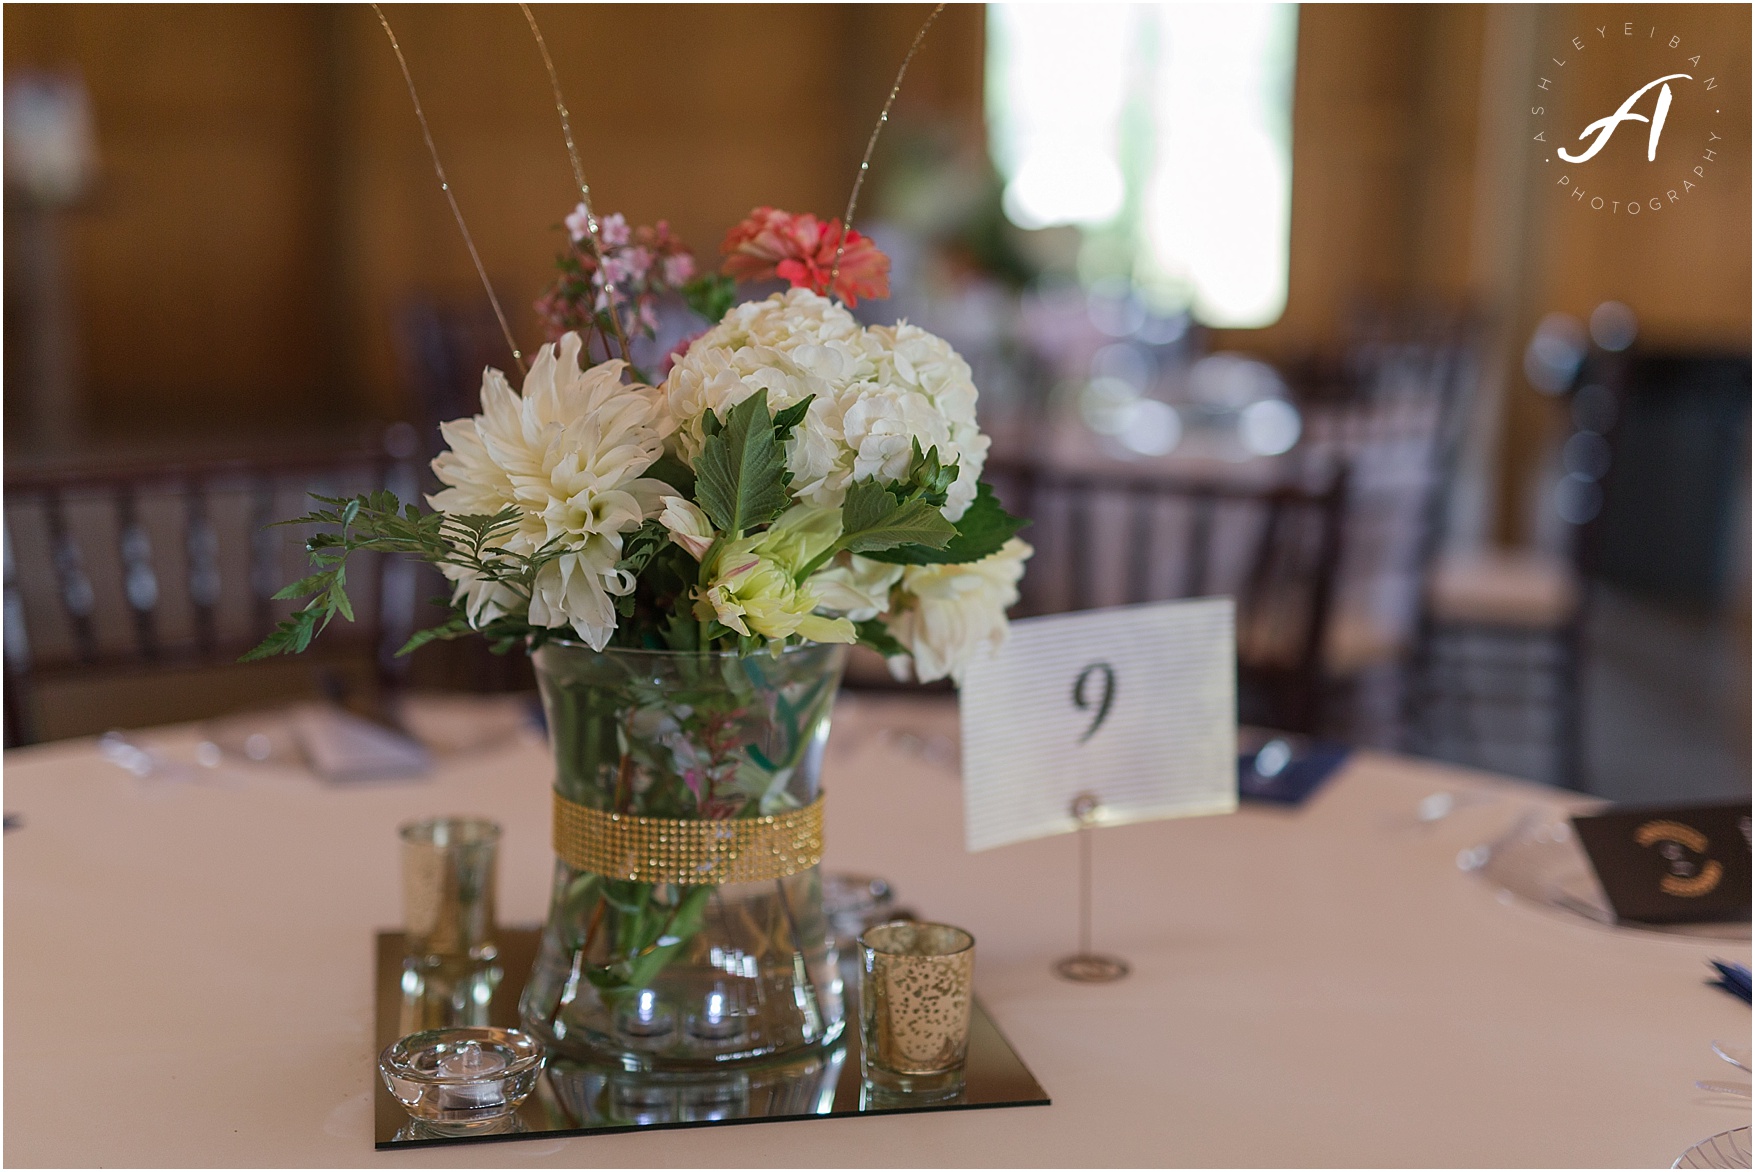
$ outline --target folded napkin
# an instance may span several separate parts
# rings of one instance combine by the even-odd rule
[[[1738,963],[1713,960],[1709,962],[1719,974],[1719,980],[1706,982],[1710,985],[1721,988],[1748,1003],[1751,1002],[1751,970]]]
[[[1239,796],[1241,800],[1292,806],[1301,805],[1343,764],[1351,749],[1344,745],[1258,729],[1242,728],[1239,732]]]
[[[364,719],[340,708],[326,705],[301,706],[291,717],[291,729],[312,770],[330,781],[361,781],[405,778],[423,775],[431,766],[429,750],[406,735]]]

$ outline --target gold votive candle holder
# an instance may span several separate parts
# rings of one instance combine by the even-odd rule
[[[869,928],[860,937],[860,1014],[862,1076],[869,1087],[885,1094],[937,1099],[952,1098],[961,1092],[968,1047],[973,995],[974,937],[963,929],[943,924],[898,921]]]
[[[497,848],[502,829],[490,820],[472,817],[440,817],[409,823],[399,828],[403,864],[406,956],[428,964],[492,960],[497,954],[495,920]]]

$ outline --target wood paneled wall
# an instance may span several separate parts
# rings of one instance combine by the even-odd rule
[[[46,5],[5,8],[5,68],[77,69],[92,92],[103,173],[100,189],[64,223],[82,336],[83,427],[89,436],[112,437],[189,428],[269,428],[401,415],[391,324],[398,304],[417,290],[469,300],[480,286],[439,190],[396,62],[368,6]],[[596,206],[644,223],[664,216],[709,260],[725,230],[757,203],[838,215],[895,70],[929,5],[650,5],[543,5],[537,10],[561,77]],[[577,198],[541,60],[519,11],[512,5],[387,6],[457,197],[522,345],[538,342],[530,304],[548,279],[563,217]],[[899,116],[957,121],[979,134],[984,25],[979,5],[949,7],[913,63]]]
[[[1341,5],[1308,5],[1301,10],[1295,94],[1289,305],[1281,321],[1264,330],[1219,332],[1215,344],[1288,359],[1336,347],[1351,304],[1433,297],[1472,304],[1490,314],[1497,327],[1491,402],[1483,416],[1493,488],[1491,536],[1514,545],[1529,537],[1531,473],[1563,425],[1560,409],[1522,379],[1520,350],[1543,314],[1562,311],[1583,320],[1604,300],[1624,301],[1639,317],[1643,346],[1748,350],[1751,326],[1750,9],[1743,5]],[[1725,149],[1690,204],[1636,218],[1596,214],[1572,204],[1543,171],[1529,107],[1537,80],[1578,34],[1597,42],[1596,25],[1680,37],[1682,49],[1704,52],[1717,82]],[[1574,71],[1551,121],[1576,128],[1613,110],[1666,59],[1645,70],[1643,57],[1614,70]],[[1641,128],[1634,126],[1588,175],[1603,190],[1637,179],[1645,163]],[[1700,134],[1706,111],[1693,91],[1678,98],[1666,136],[1667,151]]]
[[[23,66],[78,70],[91,93],[102,171],[97,188],[63,223],[76,314],[84,428],[97,434],[124,434],[144,426],[178,427],[251,422],[272,426],[336,408],[325,319],[325,186],[327,169],[323,21],[311,10],[292,6],[10,6],[4,13],[7,74]]]
[[[1553,407],[1522,383],[1516,352],[1542,312],[1586,313],[1605,298],[1632,305],[1651,344],[1746,348],[1750,329],[1749,8],[1729,5],[1570,6],[1312,5],[1301,10],[1296,88],[1290,299],[1283,319],[1266,330],[1221,332],[1217,344],[1288,358],[1335,346],[1350,303],[1436,295],[1479,302],[1501,321],[1503,401],[1497,409],[1499,537],[1519,537],[1523,479],[1554,426]],[[77,68],[93,92],[103,170],[100,190],[65,222],[80,325],[86,431],[109,436],[208,426],[283,427],[401,415],[391,330],[395,307],[416,290],[472,299],[476,279],[435,183],[399,73],[366,6],[8,6],[4,13],[6,67]],[[539,10],[568,96],[597,206],[644,221],[666,216],[705,257],[733,221],[758,202],[836,214],[894,69],[928,9],[925,5],[651,5],[544,6]],[[1633,222],[1582,215],[1537,179],[1522,98],[1548,48],[1605,19],[1659,24],[1718,55],[1729,150],[1694,205]],[[398,5],[390,8],[463,211],[524,345],[536,341],[529,304],[543,285],[574,191],[539,58],[515,7]],[[948,7],[913,66],[898,117],[941,120],[981,135],[983,10],[969,4]],[[1574,89],[1565,118],[1608,112],[1623,98],[1602,85]]]

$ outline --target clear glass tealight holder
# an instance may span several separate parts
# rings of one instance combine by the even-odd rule
[[[935,1100],[954,1098],[962,1091],[972,1015],[974,936],[957,927],[932,923],[894,922],[867,929],[860,937],[861,1066],[863,1080],[878,1091]]]
[[[414,1120],[463,1133],[502,1129],[534,1088],[546,1056],[538,1040],[523,1031],[493,1027],[474,1027],[423,1031],[400,1039],[380,1054],[379,1067],[386,1086]]]
[[[405,824],[401,828],[406,933],[405,950],[408,957],[429,963],[490,960],[496,956],[495,923],[497,848],[502,829],[494,822],[476,817],[441,817]]]

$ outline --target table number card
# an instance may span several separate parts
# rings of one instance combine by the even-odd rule
[[[967,848],[980,850],[1078,829],[1072,803],[1084,793],[1099,799],[1093,825],[1233,812],[1237,804],[1234,617],[1230,598],[1139,605],[1019,620],[1001,654],[970,666],[960,690]]]

